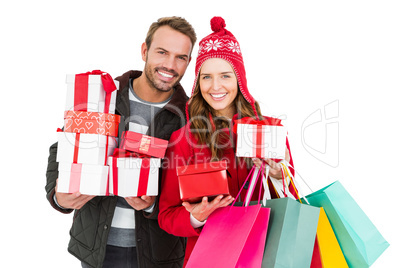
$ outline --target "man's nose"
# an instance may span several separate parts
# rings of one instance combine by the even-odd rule
[[[176,66],[176,57],[175,59],[174,55],[172,55],[168,57],[167,56],[164,62],[163,63],[163,67],[167,68],[168,69],[175,70]]]

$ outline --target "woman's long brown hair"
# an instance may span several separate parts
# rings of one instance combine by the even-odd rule
[[[204,99],[201,94],[200,89],[199,80],[198,80],[192,96],[189,103],[188,110],[190,121],[190,130],[192,134],[196,139],[199,146],[205,144],[210,148],[212,155],[211,161],[217,161],[222,158],[224,149],[230,146],[234,146],[227,132],[221,130],[230,127],[230,120],[224,117],[217,116],[215,111]],[[251,104],[246,100],[239,89],[237,95],[233,102],[235,106],[235,111],[238,115],[238,118],[249,117],[256,117],[255,113],[256,111],[260,119],[262,119],[259,103],[255,102],[255,111]]]

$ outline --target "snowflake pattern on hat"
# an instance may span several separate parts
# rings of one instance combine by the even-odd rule
[[[227,51],[239,54],[241,57],[241,52],[240,47],[238,43],[230,40],[219,39],[213,40],[214,39],[210,39],[205,41],[200,44],[199,53],[198,51],[199,56],[212,50],[217,51],[221,50],[223,51]]]

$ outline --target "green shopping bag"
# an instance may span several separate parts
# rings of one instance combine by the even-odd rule
[[[267,237],[262,265],[261,267],[270,268],[303,268],[310,267],[315,240],[318,221],[320,212],[320,208],[303,204],[291,198],[279,198],[277,199],[267,200],[263,207],[271,208]]]
[[[311,205],[324,208],[340,246],[343,252],[349,267],[363,268],[372,265],[377,258],[385,251],[389,244],[382,236],[367,216],[341,184],[338,180],[328,186],[305,197]]]

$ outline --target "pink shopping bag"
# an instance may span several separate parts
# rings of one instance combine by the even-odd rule
[[[211,214],[208,219],[193,250],[186,267],[191,268],[206,267],[210,268],[217,267],[245,267],[250,268],[257,267],[261,267],[264,251],[269,219],[270,209],[262,207],[260,204],[249,206],[230,206],[218,209]],[[258,180],[260,173],[255,177],[252,178]],[[248,189],[253,191],[254,186]],[[254,169],[249,174],[254,174]],[[250,184],[255,185],[256,181]]]

